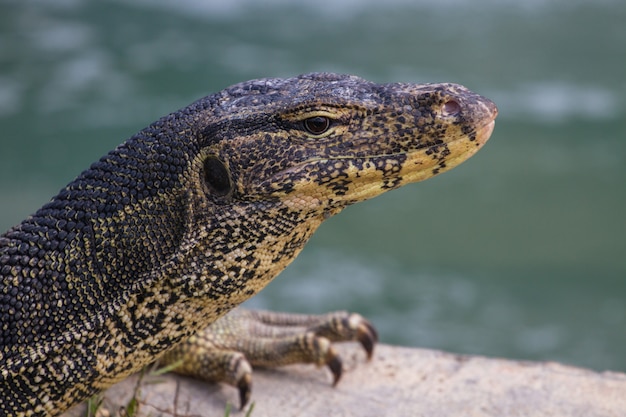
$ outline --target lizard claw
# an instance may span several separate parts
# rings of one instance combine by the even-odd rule
[[[367,354],[367,359],[371,361],[375,344],[378,342],[378,334],[372,323],[359,314],[353,313],[342,318],[340,324],[336,326],[334,330],[335,334],[331,337],[333,341],[341,341],[354,340],[359,342]]]
[[[246,374],[238,381],[237,386],[239,394],[240,404],[240,410],[243,410],[249,401],[251,395],[252,385],[251,374]]]
[[[342,361],[339,355],[335,351],[331,346],[328,352],[327,356],[328,360],[327,361],[327,365],[331,372],[333,376],[333,381],[332,385],[333,387],[337,385],[342,375],[343,368]]]
[[[366,352],[368,360],[371,360],[373,355],[374,346],[378,341],[378,334],[376,330],[370,322],[362,318],[362,321],[357,328],[357,339],[360,343]]]

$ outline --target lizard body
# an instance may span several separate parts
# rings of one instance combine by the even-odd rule
[[[216,320],[260,290],[294,259],[321,222],[348,206],[411,182],[423,180],[458,165],[477,151],[490,136],[497,111],[492,102],[455,84],[375,84],[356,77],[322,73],[283,79],[264,79],[241,83],[204,98],[155,122],[94,163],[41,209],[0,237],[0,415],[53,416],[129,375]]]

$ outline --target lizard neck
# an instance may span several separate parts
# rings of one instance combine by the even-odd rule
[[[329,215],[323,212],[315,211],[308,212],[293,210],[280,202],[265,203],[261,210],[256,202],[246,205],[229,206],[223,210],[217,209],[213,221],[197,230],[189,231],[172,263],[166,280],[179,293],[189,299],[194,308],[202,309],[204,321],[212,322],[227,311],[256,294],[284,269],[298,255],[314,232]],[[268,209],[268,203],[275,206]],[[207,323],[197,323],[201,327]]]

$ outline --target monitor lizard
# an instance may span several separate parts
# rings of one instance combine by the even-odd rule
[[[222,369],[196,372],[209,379],[224,379],[239,387],[243,404],[249,394],[249,364],[234,352],[211,353],[212,344],[225,333],[234,333],[234,344],[255,332],[236,324],[225,314],[262,289],[295,258],[320,224],[347,206],[454,168],[479,150],[492,133],[497,110],[492,102],[457,84],[376,84],[354,76],[315,72],[287,79],[267,78],[237,84],[161,118],[108,153],[59,192],[48,204],[0,237],[0,416],[54,416],[122,379],[167,353],[171,360],[200,352],[179,370],[189,373],[205,364]],[[368,321],[356,314],[340,313],[318,321],[286,315],[237,311],[234,317],[269,323],[303,324],[310,329],[278,344],[255,345],[250,355],[280,362],[281,357],[329,364],[337,380],[341,367],[330,346],[332,340],[359,339],[370,355],[377,333]],[[283,333],[265,328],[262,332],[278,338]],[[280,355],[268,355],[268,346]]]

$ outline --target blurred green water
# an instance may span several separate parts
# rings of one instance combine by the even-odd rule
[[[279,1],[94,2],[67,0],[55,2],[0,2],[0,229],[5,229],[35,210],[90,163],[151,121],[204,95],[241,80],[322,70],[354,73],[376,81],[459,82],[495,100],[501,110],[492,140],[479,154],[459,168],[421,184],[413,185],[351,208],[325,223],[295,263],[250,304],[269,308],[308,311],[347,308],[363,312],[373,319],[387,342],[517,358],[558,360],[601,369],[626,370],[626,155],[626,4],[619,1],[494,2],[490,0],[429,2],[320,1],[314,7]]]

